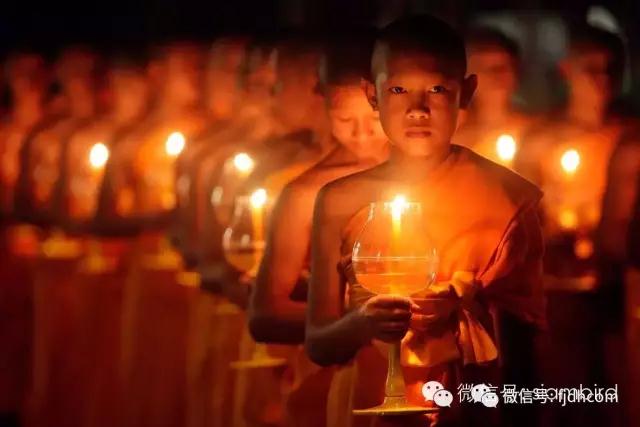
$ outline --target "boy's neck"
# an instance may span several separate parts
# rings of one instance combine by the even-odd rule
[[[480,125],[487,125],[489,126],[502,124],[509,121],[512,114],[511,106],[509,100],[506,100],[502,103],[496,104],[482,103],[480,102],[474,105],[469,112],[470,118],[476,123]]]
[[[607,106],[603,103],[599,104],[589,103],[576,99],[570,99],[566,112],[566,116],[568,120],[590,128],[601,127],[603,124],[606,116]]]
[[[451,146],[449,143],[447,146],[427,156],[414,156],[408,155],[396,147],[392,146],[389,158],[389,164],[394,170],[394,174],[402,180],[421,180],[427,178],[445,162],[451,152]]]

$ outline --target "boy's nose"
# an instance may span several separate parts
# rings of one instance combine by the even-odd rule
[[[413,108],[408,111],[408,118],[412,120],[421,120],[428,119],[430,114],[428,110],[424,108]]]

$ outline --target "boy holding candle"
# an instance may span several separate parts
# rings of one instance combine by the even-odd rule
[[[360,86],[362,78],[368,74],[372,39],[358,35],[340,38],[341,47],[336,44],[330,47],[321,64],[319,90],[324,95],[333,137],[339,144],[327,157],[287,185],[280,196],[273,213],[265,253],[252,294],[249,316],[250,329],[254,338],[259,341],[273,343],[300,344],[304,341],[306,282],[308,269],[312,215],[315,196],[323,185],[338,178],[376,165],[385,160],[388,152],[387,139],[380,124],[377,112],[373,110]],[[286,401],[287,425],[326,425],[325,409],[322,403],[326,400],[331,370],[317,368],[300,350],[292,359],[293,383]]]
[[[420,396],[420,389],[426,381],[437,380],[454,393],[461,382],[490,383],[496,385],[497,344],[490,315],[503,310],[524,321],[540,326],[545,324],[540,268],[542,249],[541,233],[537,220],[537,207],[541,194],[536,187],[514,174],[464,148],[450,143],[460,108],[466,108],[475,89],[476,76],[466,76],[465,44],[450,26],[431,16],[418,16],[397,21],[383,30],[375,46],[372,63],[372,81],[366,85],[370,103],[380,113],[381,123],[392,145],[390,159],[381,165],[330,183],[321,190],[316,201],[311,242],[312,258],[305,344],[312,360],[321,365],[355,366],[355,378],[349,393],[356,409],[381,403],[386,363],[375,343],[403,340],[402,361],[409,401],[415,405],[433,405]],[[354,280],[350,259],[354,241],[366,218],[365,213],[370,202],[391,200],[399,192],[412,201],[421,202],[440,258],[438,284],[424,292],[408,297],[370,294]],[[453,408],[434,415],[399,417],[403,425],[424,425],[471,420],[473,410],[483,409],[454,403]],[[454,312],[439,316],[425,309],[431,296],[445,296],[460,304]],[[494,424],[498,411],[492,409],[477,416],[476,423]],[[340,402],[348,397],[330,396],[330,401]],[[347,411],[337,418],[348,418],[352,415]],[[337,385],[333,393],[346,389]]]

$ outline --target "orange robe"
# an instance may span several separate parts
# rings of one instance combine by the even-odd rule
[[[403,342],[402,361],[409,401],[418,405],[426,405],[421,393],[421,385],[430,380],[438,380],[454,394],[453,409],[441,411],[434,415],[394,419],[402,425],[443,425],[461,418],[464,423],[471,419],[482,420],[491,426],[498,411],[458,403],[457,388],[461,382],[498,384],[494,350],[485,338],[493,336],[492,314],[503,311],[543,328],[545,321],[541,274],[542,238],[536,210],[541,194],[536,187],[509,171],[484,159],[463,147],[453,146],[451,154],[423,186],[405,192],[410,200],[422,202],[425,216],[429,221],[429,230],[439,254],[438,282],[453,281],[455,272],[472,272],[476,292],[472,308],[461,306],[453,320],[447,319],[431,334],[412,325]],[[344,381],[334,388],[350,395],[340,399],[335,396],[329,398],[331,403],[351,401],[353,409],[377,405],[382,401],[386,371],[385,352],[375,343],[360,350],[350,366],[343,368],[352,371],[336,375]],[[347,310],[352,310],[372,295],[358,284],[351,268],[350,258],[354,242],[366,219],[366,206],[343,227],[341,251],[343,258],[339,267],[347,287]],[[438,292],[427,290],[413,297],[437,296]],[[364,417],[352,419],[355,424],[371,422]],[[345,386],[344,378],[354,380],[351,388]],[[393,194],[383,194],[381,200],[390,200]],[[337,418],[351,419],[348,412]]]

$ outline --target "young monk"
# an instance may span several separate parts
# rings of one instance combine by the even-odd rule
[[[29,264],[37,252],[35,232],[28,227],[13,225],[13,197],[18,174],[20,147],[26,135],[43,117],[47,83],[47,74],[43,58],[35,52],[21,51],[10,54],[5,64],[4,75],[9,86],[12,103],[11,109],[0,125],[0,211],[2,220],[0,231],[0,249],[3,255],[0,264],[0,340],[4,350],[0,356],[0,387],[0,424],[14,425],[9,421],[14,418],[16,426],[24,401],[30,364],[30,351],[32,339],[32,295],[29,278]]]
[[[609,263],[599,264],[601,250],[595,234],[601,215],[601,208],[607,180],[607,169],[613,150],[628,126],[623,119],[611,111],[611,104],[619,92],[624,61],[624,47],[619,37],[606,31],[591,27],[577,27],[572,29],[567,56],[558,65],[569,89],[567,103],[561,113],[537,125],[529,131],[515,160],[516,170],[542,187],[545,195],[541,208],[546,245],[545,254],[545,286],[549,303],[550,332],[539,357],[545,384],[603,383],[606,366],[602,363],[603,351],[602,332],[616,324],[620,317],[619,303],[614,305],[611,297],[621,289],[619,278]],[[558,422],[574,424],[591,422],[598,407],[560,409],[549,414]],[[621,366],[616,360],[611,367]]]
[[[355,408],[364,408],[382,403],[386,362],[376,344],[404,339],[401,357],[409,402],[415,405],[434,405],[420,396],[421,385],[430,380],[437,380],[454,393],[461,382],[498,384],[495,372],[498,352],[491,325],[491,313],[504,310],[529,323],[543,326],[545,322],[540,271],[542,245],[536,210],[541,194],[536,187],[514,174],[464,148],[450,143],[460,108],[466,108],[476,86],[475,75],[466,76],[465,44],[450,26],[432,16],[417,16],[399,20],[382,30],[374,49],[372,64],[372,82],[367,83],[367,93],[372,106],[380,112],[381,123],[391,143],[390,159],[380,166],[337,180],[323,187],[316,200],[311,241],[311,275],[305,344],[311,359],[322,366],[337,364],[344,370],[355,364],[355,378],[347,395],[328,397],[333,402],[350,401]],[[429,224],[428,230],[439,254],[438,284],[411,297],[371,294],[356,282],[351,265],[351,255],[354,243],[367,218],[370,202],[389,201],[400,192],[409,200],[420,202]],[[494,425],[499,411],[494,410],[472,414],[479,407],[458,405],[455,400],[452,409],[428,416],[397,417],[399,425],[431,425],[468,423]],[[429,297],[448,297],[453,304],[461,304],[454,311],[429,309]],[[350,419],[350,408],[343,408],[337,419]],[[372,422],[367,418],[353,421]]]
[[[240,37],[221,37],[214,43],[207,64],[205,75],[205,103],[210,114],[210,124],[209,129],[186,147],[179,160],[176,185],[177,205],[177,215],[172,232],[174,244],[179,248],[187,265],[192,266],[196,263],[198,251],[196,242],[202,227],[197,214],[199,209],[197,193],[202,177],[197,173],[204,157],[220,145],[219,136],[233,127],[241,102],[241,92],[239,82],[240,68],[244,61],[247,41]]]
[[[640,384],[640,291],[640,247],[637,240],[640,225],[640,127],[636,126],[627,132],[613,152],[608,169],[607,186],[604,197],[602,214],[597,233],[598,258],[600,265],[608,267],[604,276],[623,276],[620,280],[624,282],[624,287],[614,288],[605,293],[601,306],[608,316],[618,320],[612,330],[619,340],[624,332],[626,348],[609,346],[608,351],[610,357],[619,366],[619,356],[622,351],[626,355],[625,362],[616,372],[622,376],[608,380],[620,384],[624,394],[637,389]],[[625,404],[627,422],[632,425],[637,424],[640,420],[640,404],[631,398]]]
[[[371,44],[354,42],[352,38],[340,40],[347,46],[334,47],[325,57],[320,70],[320,87],[325,99],[333,137],[340,144],[320,162],[287,185],[279,197],[273,213],[265,252],[252,294],[249,312],[249,325],[254,339],[261,342],[298,344],[304,341],[306,286],[300,287],[308,276],[308,264],[313,202],[318,191],[323,185],[337,178],[374,166],[387,157],[387,139],[380,124],[377,112],[372,110],[361,87],[361,79],[368,74]],[[326,425],[325,406],[321,403],[326,399],[328,372],[316,372],[304,355],[300,354],[294,364],[294,390],[290,392],[286,409],[288,425]]]
[[[49,121],[38,126],[24,142],[21,152],[21,166],[15,195],[16,201],[16,210],[19,216],[29,222],[46,225],[53,220],[54,204],[60,183],[60,160],[64,154],[67,140],[77,130],[92,120],[98,110],[98,60],[93,52],[84,48],[71,48],[64,51],[56,65],[56,76],[62,87],[67,109],[62,116],[52,117]]]
[[[475,74],[478,79],[478,88],[461,124],[454,135],[453,142],[470,148],[479,154],[501,164],[510,167],[524,132],[531,124],[532,118],[518,111],[513,105],[513,96],[518,87],[519,67],[519,54],[517,45],[499,31],[487,28],[473,30],[467,37],[468,65],[469,72]]]

